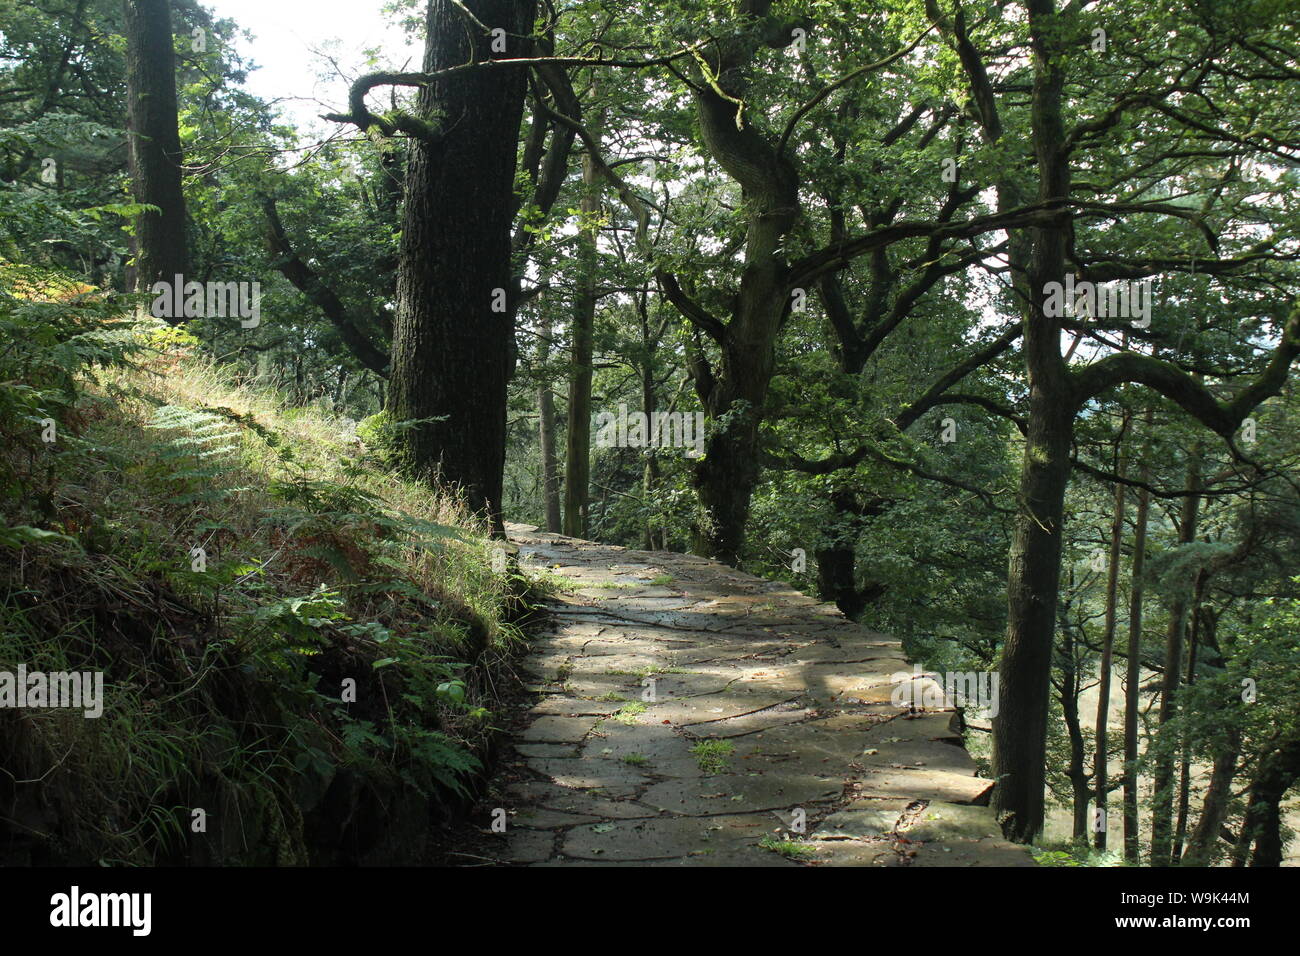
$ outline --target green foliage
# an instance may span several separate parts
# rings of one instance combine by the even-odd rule
[[[54,794],[77,794],[77,812],[59,820],[57,841],[41,850],[63,860],[144,863],[184,860],[200,851],[231,862],[303,862],[327,849],[307,846],[305,826],[341,773],[366,782],[357,800],[391,801],[407,791],[436,809],[463,797],[492,727],[494,670],[504,658],[515,631],[503,619],[508,585],[486,567],[485,548],[454,509],[318,437],[343,434],[337,425],[284,414],[224,382],[186,352],[185,335],[122,319],[122,305],[48,271],[6,266],[0,313],[0,428],[5,440],[0,546],[21,559],[3,564],[6,597],[0,601],[0,668],[101,669],[110,690],[103,720],[65,719],[56,712],[31,723],[0,722],[5,751],[19,755],[11,769]],[[244,846],[223,837],[199,851],[188,832],[187,807],[220,808],[243,817]],[[207,568],[196,571],[190,558],[196,542],[207,550]],[[340,689],[342,676],[355,680],[355,703]],[[41,441],[49,421],[57,440]]]
[[[696,758],[697,763],[702,771],[707,774],[719,774],[727,772],[730,767],[730,758],[734,753],[734,746],[730,741],[722,740],[702,740],[693,745],[690,749],[690,753]]]
[[[787,839],[781,839],[771,834],[766,834],[759,843],[759,847],[791,860],[798,862],[806,860],[814,856],[816,852],[815,848],[803,842]]]

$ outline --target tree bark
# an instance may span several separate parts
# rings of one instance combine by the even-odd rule
[[[1099,818],[1094,830],[1094,846],[1103,851],[1107,845],[1107,798],[1109,787],[1108,764],[1108,733],[1113,650],[1117,619],[1118,582],[1122,550],[1125,510],[1125,485],[1117,482],[1114,489],[1113,510],[1106,589],[1104,629],[1100,668],[1097,715],[1095,727],[1095,741],[1096,753],[1094,767],[1095,801],[1094,806]],[[1126,469],[1122,450],[1118,454],[1117,473],[1122,478]],[[1119,443],[1122,443],[1128,420],[1126,412],[1120,431]]]
[[[588,150],[583,159],[583,191],[579,206],[583,225],[578,237],[578,251],[574,261],[577,269],[572,315],[572,346],[569,388],[564,493],[564,534],[581,538],[586,535],[590,489],[590,435],[592,408],[593,340],[597,304],[598,228],[596,218],[600,213],[602,177],[597,157]],[[592,132],[593,138],[599,143],[602,124],[598,122]]]
[[[1032,229],[1032,249],[1028,269],[1030,302],[1025,319],[1024,351],[1029,385],[1027,430],[1019,490],[1018,512],[1008,566],[1008,626],[1000,670],[999,712],[993,726],[993,767],[997,780],[990,802],[1008,839],[1029,843],[1041,832],[1044,814],[1044,781],[1051,666],[1059,588],[1065,491],[1069,482],[1075,399],[1060,348],[1061,321],[1044,310],[1047,282],[1063,282],[1071,231],[1068,218]],[[1039,172],[1039,200],[1062,200],[1070,193],[1070,169],[1063,145],[1065,139],[1061,103],[1064,80],[1061,57],[1050,38],[1060,31],[1053,0],[1028,0],[1034,60],[1032,131]]]
[[[1230,724],[1227,733],[1227,744],[1215,755],[1210,780],[1202,805],[1200,818],[1188,841],[1186,850],[1181,858],[1182,865],[1195,866],[1208,865],[1213,862],[1213,850],[1219,839],[1232,797],[1231,789],[1236,770],[1240,750],[1241,736],[1239,728]]]
[[[1137,865],[1139,860],[1138,725],[1141,684],[1141,653],[1146,539],[1151,495],[1145,488],[1150,485],[1151,471],[1149,464],[1144,462],[1139,473],[1139,479],[1143,486],[1139,492],[1136,510],[1130,592],[1124,727],[1123,805],[1124,827],[1124,856],[1129,865]],[[1154,421],[1153,409],[1149,407],[1145,415],[1145,433],[1149,434]]]
[[[1172,828],[1174,796],[1173,775],[1176,749],[1167,739],[1156,751],[1153,776],[1151,858],[1151,865],[1164,866],[1173,864]],[[1182,679],[1182,660],[1187,621],[1188,598],[1180,594],[1173,602],[1167,631],[1159,717],[1160,732],[1177,713],[1177,699]],[[1183,546],[1195,540],[1200,500],[1199,495],[1189,495],[1182,501],[1178,543]],[[1187,465],[1187,489],[1196,489],[1200,482],[1199,445],[1192,452]]]
[[[1190,743],[1185,729],[1180,736],[1180,776],[1177,801],[1177,816],[1171,854],[1171,864],[1177,864],[1183,854],[1183,848],[1188,826],[1190,794]],[[1198,572],[1190,612],[1190,636],[1187,660],[1186,686],[1190,688],[1196,678],[1200,628],[1203,617],[1201,606],[1209,573],[1203,569]]]
[[[430,135],[413,136],[408,161],[388,411],[395,420],[421,422],[403,433],[402,457],[407,468],[418,475],[438,478],[464,494],[468,507],[486,517],[494,534],[505,534],[501,511],[506,429],[506,386],[511,372],[514,304],[505,300],[512,286],[511,239],[517,146],[527,78],[524,68],[468,70],[423,86],[418,96],[418,117],[440,126]],[[505,52],[492,50],[492,37],[470,23],[453,0],[429,0],[424,71],[434,72],[475,60],[528,56],[535,9],[534,0],[469,0],[465,5],[483,26],[506,30]]]
[[[1080,678],[1072,632],[1068,626],[1063,626],[1062,655],[1062,677],[1060,692],[1063,718],[1070,744],[1070,761],[1065,774],[1071,782],[1072,810],[1072,838],[1077,842],[1086,842],[1088,832],[1089,778],[1085,769],[1085,748],[1078,704],[1080,689]]]
[[[538,390],[539,426],[539,438],[546,528],[549,533],[560,533],[562,529],[560,494],[560,479],[557,466],[555,433],[556,425],[556,415],[553,392],[549,380],[544,380]],[[544,374],[550,354],[550,337],[552,333],[552,322],[542,306],[543,316],[540,325],[539,363]]]
[[[1280,801],[1300,776],[1300,737],[1286,741],[1263,758],[1258,771],[1249,788],[1249,803],[1242,829],[1242,845],[1248,848],[1253,841],[1254,851],[1250,858],[1250,866],[1280,866],[1284,850],[1281,834]]]
[[[159,210],[142,213],[136,223],[136,261],[133,273],[136,291],[148,291],[156,281],[170,282],[187,271],[186,213],[182,181],[182,153],[178,129],[178,113],[170,6],[169,0],[123,0],[126,43],[127,124],[130,168],[135,202],[157,206]],[[170,316],[173,325],[183,321],[184,316]]]

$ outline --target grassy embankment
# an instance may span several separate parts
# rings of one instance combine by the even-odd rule
[[[289,408],[271,391],[234,387],[223,370],[202,360],[182,333],[156,326],[136,328],[93,294],[9,266],[0,293],[0,671],[103,671],[105,704],[99,719],[68,709],[0,709],[0,863],[326,863],[419,861],[430,851],[428,836],[472,789],[492,739],[495,712],[510,683],[508,662],[518,642],[519,578],[494,572],[485,530],[448,496],[397,476],[341,421],[319,411]]]

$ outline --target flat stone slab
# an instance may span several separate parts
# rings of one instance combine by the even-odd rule
[[[859,840],[871,839],[892,834],[902,812],[871,809],[842,811],[832,814],[821,822],[811,839],[817,840],[852,839]]]
[[[986,807],[968,806],[936,802],[930,804],[921,812],[916,821],[904,834],[911,841],[929,842],[934,841],[1000,839],[1001,833],[992,810]]]
[[[984,840],[978,841],[951,840],[942,842],[928,843],[918,849],[909,862],[910,866],[933,867],[973,867],[977,866],[1022,867],[1036,866],[1028,848],[1001,840]]]
[[[775,821],[768,815],[747,814],[703,818],[673,817],[642,821],[621,821],[582,826],[568,831],[561,849],[563,855],[576,859],[645,860],[680,859],[695,856],[708,856],[721,851],[732,853],[745,848],[757,846],[763,838],[775,829]]]
[[[890,768],[867,772],[862,778],[864,792],[913,800],[923,800],[959,803],[974,803],[983,799],[991,788],[992,781],[949,771],[920,768]]]
[[[573,717],[541,716],[528,727],[522,735],[522,740],[540,743],[565,743],[576,744],[583,740],[596,724],[596,720],[589,717]]]
[[[1026,849],[1003,841],[986,802],[991,782],[977,777],[949,702],[930,694],[925,708],[899,706],[896,693],[906,677],[909,694],[933,683],[904,658],[900,641],[850,622],[832,605],[700,557],[619,549],[513,525],[508,528],[524,567],[550,568],[576,587],[552,598],[549,625],[520,665],[538,696],[514,741],[510,779],[499,798],[509,817],[506,833],[492,836],[485,856],[505,864],[543,866],[935,866],[1034,865]]]
[[[561,829],[584,824],[599,823],[602,818],[594,815],[566,813],[539,808],[528,808],[519,811],[509,821],[510,826],[528,829],[541,829],[546,830]]]

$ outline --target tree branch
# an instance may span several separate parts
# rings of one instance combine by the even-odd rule
[[[1300,353],[1300,300],[1296,300],[1283,329],[1281,339],[1265,367],[1256,378],[1230,401],[1222,403],[1197,379],[1168,362],[1132,352],[1114,354],[1071,374],[1074,400],[1077,407],[1107,390],[1125,382],[1143,384],[1168,398],[1217,434],[1229,440],[1246,416],[1264,400],[1280,392],[1288,376],[1291,364]]]
[[[370,340],[353,321],[338,295],[299,257],[292,247],[279,215],[275,198],[264,194],[262,203],[267,222],[267,242],[270,253],[274,258],[272,265],[316,306],[321,310],[334,326],[344,343],[363,366],[383,377],[388,377],[389,356]]]

